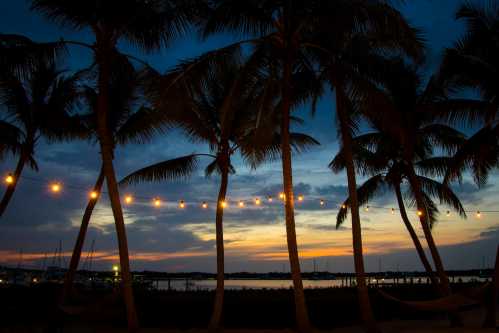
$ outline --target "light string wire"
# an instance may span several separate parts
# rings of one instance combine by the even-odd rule
[[[122,200],[125,204],[130,205],[136,203],[148,203],[158,208],[165,205],[172,206],[172,203],[176,202],[178,208],[184,209],[193,204],[205,209],[209,208],[211,204],[220,205],[224,208],[234,205],[239,208],[245,208],[251,206],[261,206],[275,202],[285,202],[284,192],[279,193],[276,197],[271,195],[261,196],[254,196],[250,199],[246,198],[241,198],[233,200],[227,199],[223,202],[218,203],[217,201],[211,200],[188,201],[180,199],[176,200],[168,200],[159,196],[137,196],[131,193],[126,192],[126,194],[122,195]],[[108,192],[102,190],[97,193],[93,187],[66,183],[56,180],[51,180],[40,178],[36,178],[22,175],[20,179],[38,183],[48,184],[47,188],[55,195],[59,194],[66,189],[74,191],[86,191],[88,199],[97,199],[103,194],[108,194]],[[370,205],[365,205],[363,210],[368,213],[370,209],[391,211],[392,214],[401,210],[393,207]],[[469,213],[475,213],[479,219],[483,213],[499,213],[499,210],[475,210],[465,209],[464,212]],[[330,207],[325,199],[316,197],[313,201],[318,201],[319,206],[326,208]],[[9,174],[4,178],[4,182],[7,186],[12,184],[17,181]],[[303,194],[297,194],[295,201],[298,203],[311,202],[311,200],[306,200]],[[408,211],[414,212],[421,217],[422,212],[416,209],[405,209]],[[340,209],[348,209],[344,204],[334,204]],[[450,216],[451,212],[447,210],[445,215]]]

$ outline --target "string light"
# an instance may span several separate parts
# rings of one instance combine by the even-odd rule
[[[391,213],[392,215],[395,214],[395,209],[393,208],[391,208]]]
[[[477,210],[476,215],[477,218],[481,218],[481,214],[482,215],[480,211],[478,211]]]
[[[369,206],[368,204],[365,208],[365,212],[368,212],[370,207]]]
[[[125,198],[125,203],[127,204],[131,204],[133,201],[133,196],[129,195],[126,195]]]
[[[245,204],[244,201],[240,200],[238,204],[239,207],[242,208],[246,205]]]
[[[255,201],[255,205],[260,205],[261,204],[261,200],[258,198],[256,198]]]
[[[298,195],[298,201],[301,202],[304,200],[304,196],[302,195]]]
[[[14,177],[10,174],[8,174],[5,178],[5,183],[10,185],[11,184],[15,183],[14,182]]]
[[[222,200],[220,203],[220,205],[222,208],[226,208],[228,204],[227,203],[225,200]]]
[[[279,197],[281,200],[285,200],[285,194],[282,192],[280,192]]]
[[[203,209],[207,209],[208,207],[208,205],[204,200],[201,206]]]
[[[417,214],[419,217],[423,216],[423,213],[420,209],[419,211],[418,209]]]
[[[324,206],[325,204],[325,202],[322,198],[320,201],[320,206]]]
[[[53,193],[59,193],[61,190],[61,185],[58,183],[54,183],[50,185],[50,188]]]
[[[345,204],[342,204],[341,207],[343,210],[347,208]]]
[[[153,199],[154,206],[156,207],[160,207],[161,205],[161,200],[158,198],[154,198],[156,199]]]
[[[446,215],[447,217],[451,217],[449,216],[451,215],[449,210],[447,210]]]
[[[267,198],[268,202],[272,202],[273,200],[272,196],[269,195]]]
[[[179,203],[179,208],[184,209],[186,205],[185,204],[184,200],[181,200]]]
[[[97,199],[99,195],[97,191],[91,191],[89,195],[91,199]]]

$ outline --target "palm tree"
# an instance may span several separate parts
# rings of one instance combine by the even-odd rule
[[[407,179],[405,170],[406,166],[398,148],[398,142],[394,142],[390,137],[379,131],[365,134],[353,138],[353,152],[356,169],[364,176],[370,176],[357,190],[359,205],[364,205],[377,196],[389,189],[395,192],[400,214],[403,222],[407,229],[417,251],[419,257],[429,277],[439,293],[443,293],[439,283],[435,276],[431,265],[427,258],[422,245],[408,217],[401,187]],[[433,202],[433,198],[439,199],[441,203],[447,203],[463,217],[467,216],[458,198],[448,186],[425,176],[439,174],[447,167],[450,157],[440,156],[438,157],[429,157],[425,159],[412,161],[416,170],[419,170],[417,177],[422,186],[429,209],[429,217],[432,222],[436,222],[438,213],[437,205]],[[457,144],[463,140],[461,135],[451,129],[442,132],[439,128],[434,128],[423,126],[416,132],[420,137],[417,141],[433,149],[438,148],[433,146],[433,142],[429,142],[431,137],[447,136],[446,141],[456,141]],[[345,169],[344,153],[341,149],[330,164],[330,168],[337,173]],[[338,213],[336,227],[340,227],[347,217],[350,200],[348,197],[343,203]],[[409,185],[405,196],[410,202],[411,206],[414,202],[414,193]]]
[[[119,57],[118,42],[127,42],[146,51],[155,50],[164,45],[168,45],[172,40],[185,32],[188,28],[193,12],[197,7],[193,5],[193,1],[174,1],[168,2],[157,0],[144,1],[140,0],[97,0],[90,2],[83,0],[72,1],[58,0],[32,0],[31,8],[44,14],[48,19],[77,30],[88,29],[94,34],[95,42],[91,45],[78,42],[74,44],[82,45],[90,49],[93,53],[98,72],[97,88],[98,92],[97,100],[97,129],[103,168],[116,227],[121,264],[123,293],[127,311],[128,326],[129,332],[137,331],[139,326],[133,298],[126,232],[118,187],[114,169],[113,160],[114,147],[108,123],[109,111],[109,88],[112,63]]]
[[[143,84],[140,72],[136,71],[126,57],[121,57],[120,63],[113,63],[112,68],[111,82],[109,88],[109,99],[110,103],[108,124],[114,146],[124,146],[130,143],[144,143],[150,141],[154,134],[163,132],[166,128],[165,123],[160,115],[149,107],[144,106],[141,102],[142,95],[141,90]],[[66,301],[72,289],[74,277],[78,267],[87,230],[93,210],[98,201],[99,196],[94,198],[90,197],[84,213],[78,235],[72,254],[69,267],[65,277],[64,286],[61,301]],[[98,93],[92,85],[87,85],[81,88],[80,94],[89,110],[86,114],[82,114],[81,117],[89,136],[94,140],[98,141],[96,114]],[[95,184],[92,191],[100,194],[104,179],[104,171],[101,167]],[[89,69],[86,74],[87,80],[91,83],[95,82],[96,72]]]
[[[22,75],[7,71],[2,73],[0,80],[0,104],[4,106],[5,117],[0,122],[2,129],[2,143],[0,151],[10,151],[18,156],[17,164],[4,194],[0,202],[0,218],[5,212],[19,182],[23,169],[27,166],[38,172],[38,167],[35,156],[36,146],[40,139],[44,138],[50,141],[60,141],[85,136],[77,117],[72,115],[77,99],[76,83],[79,75],[66,76],[63,71],[57,69],[55,64],[42,61],[33,65]]]
[[[304,70],[314,72],[314,63],[310,60],[309,53],[313,50],[324,49],[321,44],[313,43],[317,40],[312,37],[317,31],[327,31],[330,38],[350,36],[353,28],[372,30],[387,26],[394,29],[382,29],[390,38],[389,44],[395,45],[395,37],[407,37],[407,30],[399,29],[402,22],[402,28],[406,28],[400,14],[386,5],[384,1],[316,1],[294,0],[281,1],[263,0],[243,1],[221,0],[215,2],[215,6],[205,26],[205,35],[225,31],[235,32],[252,38],[246,41],[252,44],[254,53],[265,55],[268,62],[272,62],[274,67],[279,69],[276,73],[282,81],[281,90],[282,104],[281,102],[282,165],[285,200],[286,231],[291,271],[294,287],[297,324],[300,331],[309,331],[310,327],[301,278],[294,217],[292,170],[292,159],[289,135],[290,113],[295,86],[300,83],[292,78],[299,77],[298,73]],[[361,310],[364,320],[373,332],[376,331],[367,296],[366,290],[360,288]],[[361,249],[360,228],[354,227],[355,268],[363,280],[363,263],[361,257]],[[355,187],[352,177],[348,180]],[[414,31],[410,30],[410,36],[414,36]]]
[[[220,330],[223,309],[224,287],[224,260],[223,215],[230,174],[236,173],[232,163],[232,156],[239,152],[247,163],[255,167],[267,160],[277,158],[279,154],[280,134],[278,128],[279,113],[273,111],[276,106],[275,88],[268,83],[262,85],[262,79],[251,70],[252,62],[242,63],[238,56],[239,52],[229,52],[226,57],[220,58],[201,67],[199,58],[184,64],[163,78],[152,78],[153,82],[161,82],[164,90],[157,95],[154,105],[164,112],[169,121],[181,128],[192,141],[207,144],[210,150],[206,153],[196,153],[157,163],[134,172],[122,180],[123,185],[147,181],[171,180],[190,175],[196,170],[201,156],[212,160],[205,168],[206,177],[216,173],[220,175],[220,183],[216,211],[216,221],[217,284],[213,311],[209,326],[211,330]],[[298,152],[313,144],[319,144],[313,139],[301,133],[291,133],[292,147]],[[172,101],[180,99],[181,103],[175,102],[172,108]],[[194,64],[200,68],[192,70]],[[185,67],[192,69],[186,73]],[[172,84],[171,79],[177,82]]]
[[[459,132],[446,125],[439,123],[435,123],[435,109],[451,105],[454,110],[460,108],[459,101],[453,101],[444,96],[440,87],[432,80],[424,87],[421,83],[421,78],[416,69],[397,60],[390,65],[392,71],[386,73],[383,87],[371,90],[366,98],[359,105],[359,112],[365,115],[370,123],[384,135],[388,137],[398,150],[397,157],[402,164],[405,177],[413,194],[423,232],[431,254],[443,290],[446,294],[450,293],[449,281],[444,269],[442,261],[431,232],[435,208],[430,199],[425,193],[431,189],[427,183],[417,175],[416,166],[424,176],[425,172],[430,175],[443,176],[449,164],[447,158],[431,157],[436,146],[449,154],[453,154],[464,141],[464,136]],[[463,213],[456,203],[448,202]],[[444,197],[438,198],[445,201]]]
[[[499,166],[499,126],[497,118],[499,110],[498,94],[499,81],[496,74],[499,70],[499,42],[497,38],[497,27],[499,23],[499,6],[493,2],[487,2],[488,6],[466,2],[461,6],[456,15],[457,19],[465,20],[467,29],[464,36],[455,43],[454,47],[447,50],[440,70],[440,78],[452,92],[465,88],[472,88],[480,93],[481,100],[469,101],[469,107],[464,110],[457,110],[441,115],[444,120],[467,126],[472,125],[479,128],[467,141],[456,154],[453,162],[446,175],[446,181],[461,179],[461,175],[466,169],[470,169],[477,185],[482,186],[487,183],[487,177],[490,171]]]

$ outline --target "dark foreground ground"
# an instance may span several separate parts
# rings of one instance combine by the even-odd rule
[[[0,287],[0,332],[76,332],[75,327],[79,327],[78,331],[86,332],[99,331],[98,327],[124,328],[126,324],[124,316],[124,307],[120,297],[108,291],[79,292],[65,312],[61,312],[56,305],[60,286],[47,284],[30,287]],[[193,330],[206,327],[211,313],[213,292],[205,291],[155,291],[141,290],[136,292],[136,300],[141,326],[145,328]],[[226,328],[241,329],[286,329],[294,326],[293,292],[289,289],[282,290],[252,290],[226,291],[224,322]],[[314,289],[306,290],[306,297],[312,323],[318,329],[323,330],[358,325],[360,321],[355,288],[335,288],[333,289]],[[382,298],[373,287],[371,291],[371,298],[376,317],[381,321],[408,320],[445,320],[445,313],[420,313]],[[394,287],[388,287],[383,290],[405,300],[426,300],[436,297],[431,287],[427,285],[401,285]],[[471,284],[462,284],[453,286],[454,290],[470,288]]]

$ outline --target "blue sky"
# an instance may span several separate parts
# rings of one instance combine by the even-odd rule
[[[37,180],[22,179],[7,212],[0,222],[0,263],[17,264],[19,251],[23,249],[25,265],[39,267],[46,252],[51,255],[62,239],[64,253],[69,255],[86,202],[87,192],[94,182],[99,168],[98,150],[86,143],[42,144],[37,151],[40,173],[26,172],[26,176]],[[217,177],[206,179],[201,170],[190,181],[145,185],[122,190],[145,199],[125,208],[126,220],[132,260],[132,268],[168,271],[214,271],[214,210],[201,210],[198,205],[204,200],[213,202],[217,193]],[[349,222],[339,230],[334,229],[336,211],[339,203],[346,197],[346,182],[344,174],[333,175],[326,167],[338,149],[331,101],[325,97],[321,102],[316,117],[310,118],[308,109],[300,110],[307,123],[299,129],[317,138],[322,146],[294,158],[294,177],[296,192],[305,195],[305,201],[297,209],[297,230],[304,271],[311,270],[313,258],[321,265],[333,271],[349,271],[353,269],[351,253],[351,233]],[[280,163],[273,163],[252,171],[238,160],[236,164],[237,173],[230,180],[229,195],[233,203],[226,211],[225,229],[226,233],[227,271],[275,271],[287,266],[283,213],[281,205],[275,203],[254,207],[249,200],[279,193],[281,185]],[[499,235],[498,214],[484,214],[481,219],[475,219],[472,213],[466,221],[444,215],[434,229],[435,238],[441,249],[447,269],[479,268],[484,261],[492,264]],[[362,213],[367,270],[376,270],[381,257],[384,269],[420,270],[421,266],[399,218],[390,214],[389,210],[372,209]],[[424,69],[429,73],[437,67],[444,47],[450,46],[463,30],[462,22],[456,22],[453,17],[460,1],[442,0],[409,0],[400,8],[411,23],[424,30],[428,46],[428,62]],[[30,12],[28,2],[1,0],[0,5],[0,32],[5,33],[20,33],[38,41],[59,39],[92,41],[91,35],[61,28]],[[206,152],[206,147],[194,145],[174,131],[144,146],[132,145],[116,152],[116,163],[118,178],[151,163],[195,152]],[[218,36],[202,42],[193,36],[187,36],[167,49],[152,55],[143,55],[123,44],[123,49],[144,59],[159,70],[164,71],[179,61],[231,42],[231,36]],[[99,269],[109,268],[116,260],[116,243],[108,199],[103,196],[92,219],[86,248],[95,239]],[[488,186],[480,191],[468,180],[456,189],[467,209],[494,209],[499,198],[494,174]],[[89,63],[89,54],[80,48],[71,48],[65,67],[71,69],[81,68]],[[63,183],[63,192],[56,197],[47,191],[48,182],[56,180]],[[395,203],[392,195],[388,194],[377,199],[372,205],[391,207]],[[14,167],[15,160],[7,159],[0,162],[0,174],[5,174]],[[167,200],[161,209],[151,207],[149,198],[156,196]],[[248,200],[246,209],[237,209],[235,204],[239,199]],[[187,207],[184,211],[177,208],[178,200],[186,200]],[[321,208],[318,201],[322,198],[326,200],[326,206]],[[414,226],[420,231],[414,217]]]

